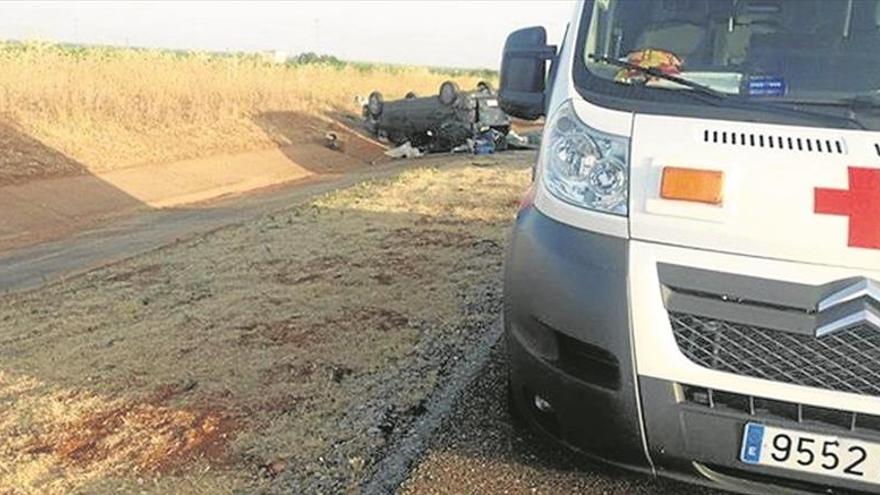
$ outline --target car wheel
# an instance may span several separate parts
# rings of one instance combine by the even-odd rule
[[[409,92],[407,92],[405,96],[405,99],[413,99],[417,97],[417,95],[415,92],[411,91]]]
[[[451,81],[443,82],[440,87],[438,96],[441,103],[446,106],[452,106],[458,99],[460,91],[458,85]]]
[[[482,93],[489,95],[493,95],[495,92],[493,86],[489,82],[485,81],[479,81],[476,86],[477,90]]]
[[[373,91],[369,96],[367,105],[367,109],[370,116],[374,118],[378,118],[382,114],[384,107],[384,100],[382,94],[377,91]]]

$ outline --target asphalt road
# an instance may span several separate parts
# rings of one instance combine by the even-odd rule
[[[502,341],[494,348],[487,365],[472,384],[464,390],[451,412],[430,441],[424,456],[400,489],[401,494],[536,494],[624,494],[655,495],[666,494],[689,495],[707,495],[723,493],[680,483],[601,466],[595,466],[548,443],[512,421],[506,407],[505,376],[506,361]]]
[[[282,209],[324,193],[353,185],[364,180],[392,176],[407,167],[441,165],[444,157],[402,161],[368,168],[342,176],[332,176],[284,184],[243,195],[232,196],[190,206],[155,210],[115,221],[107,225],[61,239],[7,252],[0,252],[0,293],[32,289],[61,278],[81,273],[229,225],[243,222],[261,215]]]

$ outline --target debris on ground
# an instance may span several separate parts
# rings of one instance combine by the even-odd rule
[[[413,147],[411,143],[408,141],[403,144],[394,148],[388,149],[385,153],[386,156],[397,159],[402,158],[417,158],[423,156],[424,154],[420,149]]]
[[[541,132],[531,132],[521,135],[514,130],[511,129],[506,138],[509,149],[537,149],[540,147],[541,137]]]
[[[325,145],[330,149],[336,150],[340,150],[341,144],[339,138],[337,134],[333,132],[329,132],[325,134]]]
[[[474,139],[473,153],[479,155],[491,154],[501,147],[497,143],[506,142],[506,138],[504,134],[492,128],[483,129]]]
[[[318,140],[324,147],[358,159],[373,165],[387,162],[391,159],[383,154],[387,150],[387,146],[364,134],[358,125],[353,126],[347,125],[344,121],[349,120],[345,114],[333,115],[333,120],[326,122],[317,123],[314,125],[323,127],[323,139]]]

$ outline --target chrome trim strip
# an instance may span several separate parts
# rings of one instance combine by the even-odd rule
[[[819,303],[817,308],[820,313],[826,310],[863,297],[868,297],[880,303],[880,284],[870,279],[863,279],[863,280],[844,289],[826,298]]]
[[[875,312],[867,310],[863,310],[828,324],[819,327],[816,331],[816,336],[821,337],[846,328],[860,324],[868,324],[880,332],[880,317]]]

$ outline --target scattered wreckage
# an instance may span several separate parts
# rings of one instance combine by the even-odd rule
[[[389,156],[410,158],[431,152],[453,151],[457,152],[468,151],[479,154],[484,154],[507,149],[509,144],[529,143],[511,130],[511,118],[499,106],[495,92],[489,83],[480,81],[474,91],[464,92],[454,82],[446,81],[440,87],[437,95],[421,97],[410,91],[402,100],[386,101],[378,90],[371,93],[363,107],[363,116],[367,128],[375,137],[389,141],[397,147],[388,152]]]

